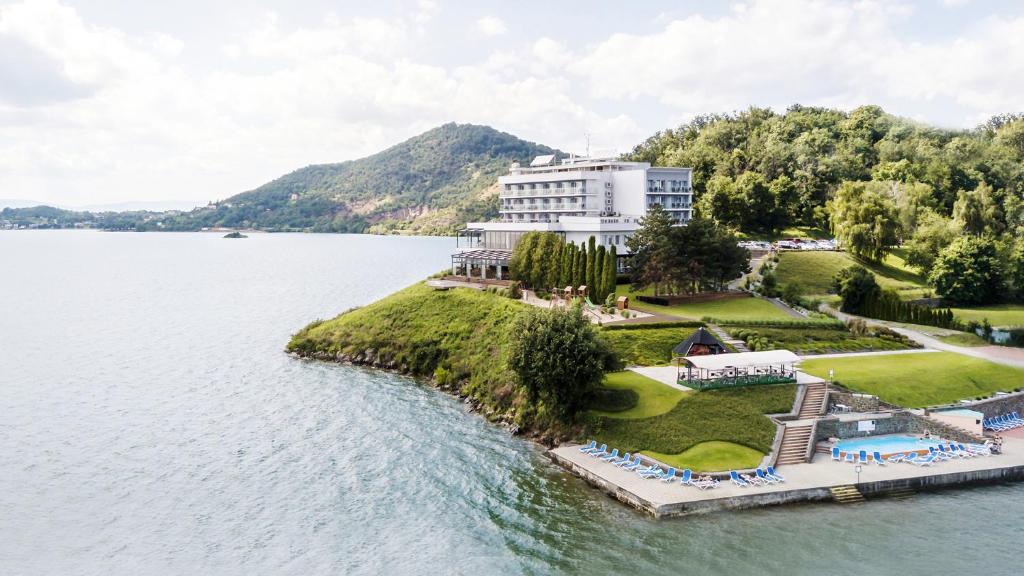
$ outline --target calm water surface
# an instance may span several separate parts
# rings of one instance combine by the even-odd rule
[[[470,574],[628,573],[633,574],[1020,574],[1024,527],[1024,485],[941,492],[856,506],[808,505],[658,522],[627,509],[555,469],[536,447],[486,423],[454,399],[402,377],[362,369],[297,360],[281,352],[290,334],[308,322],[373,300],[447,265],[451,239],[320,235],[254,235],[244,240],[224,240],[216,234],[125,234],[70,231],[0,232],[0,574],[324,574],[329,573]]]

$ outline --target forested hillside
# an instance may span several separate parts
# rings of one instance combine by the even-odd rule
[[[268,230],[308,230],[322,232],[385,232],[401,230],[423,233],[449,233],[466,221],[497,217],[496,177],[507,172],[511,161],[527,161],[536,155],[556,153],[552,148],[528,142],[486,126],[450,124],[429,131],[372,156],[336,164],[313,165],[295,171],[255,189],[183,215],[146,223],[139,229],[192,230],[210,227],[258,228]]]
[[[907,262],[927,277],[938,292],[952,302],[979,303],[1024,296],[1024,115],[997,116],[973,130],[956,130],[933,127],[888,114],[874,105],[847,111],[795,106],[780,114],[756,107],[733,115],[702,116],[678,128],[655,134],[628,154],[630,159],[648,161],[656,165],[693,167],[697,213],[741,232],[770,235],[796,224],[831,230],[851,253],[866,260],[879,261],[897,245],[907,247]]]

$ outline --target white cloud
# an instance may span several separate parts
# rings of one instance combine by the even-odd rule
[[[476,21],[476,27],[479,32],[486,36],[497,36],[505,34],[507,32],[507,28],[503,20],[494,16],[484,16]]]
[[[328,16],[296,23],[293,14],[265,14],[224,29],[223,41],[205,54],[181,31],[133,33],[88,22],[79,12],[53,0],[29,0],[0,7],[0,189],[5,196],[38,198],[69,204],[165,198],[221,199],[308,163],[337,161],[369,154],[447,121],[483,123],[534,141],[582,152],[585,132],[593,135],[592,148],[627,150],[654,131],[697,114],[766,105],[782,108],[794,102],[845,107],[877,102],[890,111],[949,124],[970,125],[994,113],[1020,110],[1019,94],[1024,93],[1024,19],[986,17],[965,22],[955,38],[909,39],[899,27],[912,21],[912,5],[877,2],[751,0],[714,17],[694,15],[657,22],[647,32],[584,37],[506,37],[494,51],[463,51],[459,65],[447,64],[433,47],[464,41],[477,49],[478,41],[442,32],[437,2],[409,2],[405,16]]]

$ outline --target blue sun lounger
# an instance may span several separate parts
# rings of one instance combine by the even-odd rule
[[[845,462],[854,463],[856,462],[856,458],[854,454],[851,452],[846,452],[844,460]]]
[[[579,448],[579,451],[585,453],[590,452],[590,451],[595,449],[597,445],[595,440],[591,440],[590,443],[585,446]]]
[[[666,473],[658,466],[652,466],[650,469],[640,472],[640,476],[644,479],[659,479]]]
[[[767,472],[770,477],[774,478],[780,482],[785,482],[785,478],[778,474],[777,474],[772,465],[767,467]]]
[[[883,466],[885,465],[879,451],[874,451],[872,454],[872,459],[876,465]]]
[[[692,471],[689,469],[684,469],[681,475],[680,480],[680,484],[685,485],[692,485]]]
[[[886,459],[886,462],[891,463],[898,463],[903,461],[907,458],[907,453],[897,453],[890,456]]]
[[[908,452],[905,456],[902,461],[908,463],[915,463],[920,455],[916,452]]]
[[[859,461],[859,463],[864,464],[868,463],[868,456],[866,450],[861,449],[863,450],[860,450],[858,455]]]
[[[631,458],[631,454],[627,452],[623,456],[610,462],[614,466],[621,466],[629,462]]]
[[[607,449],[607,444],[602,444],[599,449],[596,450],[589,453],[590,456],[599,458],[608,454]]]
[[[740,487],[748,487],[749,483],[739,477],[738,473],[733,469],[730,473],[730,478],[734,484]]]
[[[601,457],[601,460],[608,462],[618,459],[619,456],[618,449],[613,449],[611,453],[606,456]]]
[[[914,464],[920,466],[929,466],[940,459],[936,452],[933,452],[926,456],[912,460],[909,460]]]
[[[761,468],[757,468],[755,471],[757,477],[767,483],[772,484],[778,483],[780,481],[769,475]]]
[[[674,467],[670,467],[668,470],[660,479],[663,482],[669,482],[673,481],[676,477],[676,470]]]
[[[841,452],[839,448],[837,447],[833,447],[831,453],[832,460],[835,461],[840,462],[842,459]]]

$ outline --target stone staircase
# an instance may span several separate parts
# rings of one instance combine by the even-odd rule
[[[798,418],[802,420],[816,418],[821,414],[827,393],[826,383],[818,383],[816,384],[810,384],[806,385],[804,397],[799,412]]]
[[[718,326],[713,324],[708,324],[706,328],[710,331],[724,343],[732,346],[738,352],[750,352],[744,341],[735,338],[728,334],[725,330]]]
[[[797,464],[807,462],[807,452],[808,444],[812,439],[812,426],[808,424],[806,425],[796,425],[786,426],[784,431],[782,441],[779,450],[779,455],[776,464],[778,465]]]
[[[845,504],[864,502],[865,500],[862,494],[853,485],[848,485],[829,488],[834,501],[838,503]]]
[[[905,499],[909,498],[915,494],[913,490],[909,488],[897,488],[889,491],[884,494],[888,497],[898,499]]]

